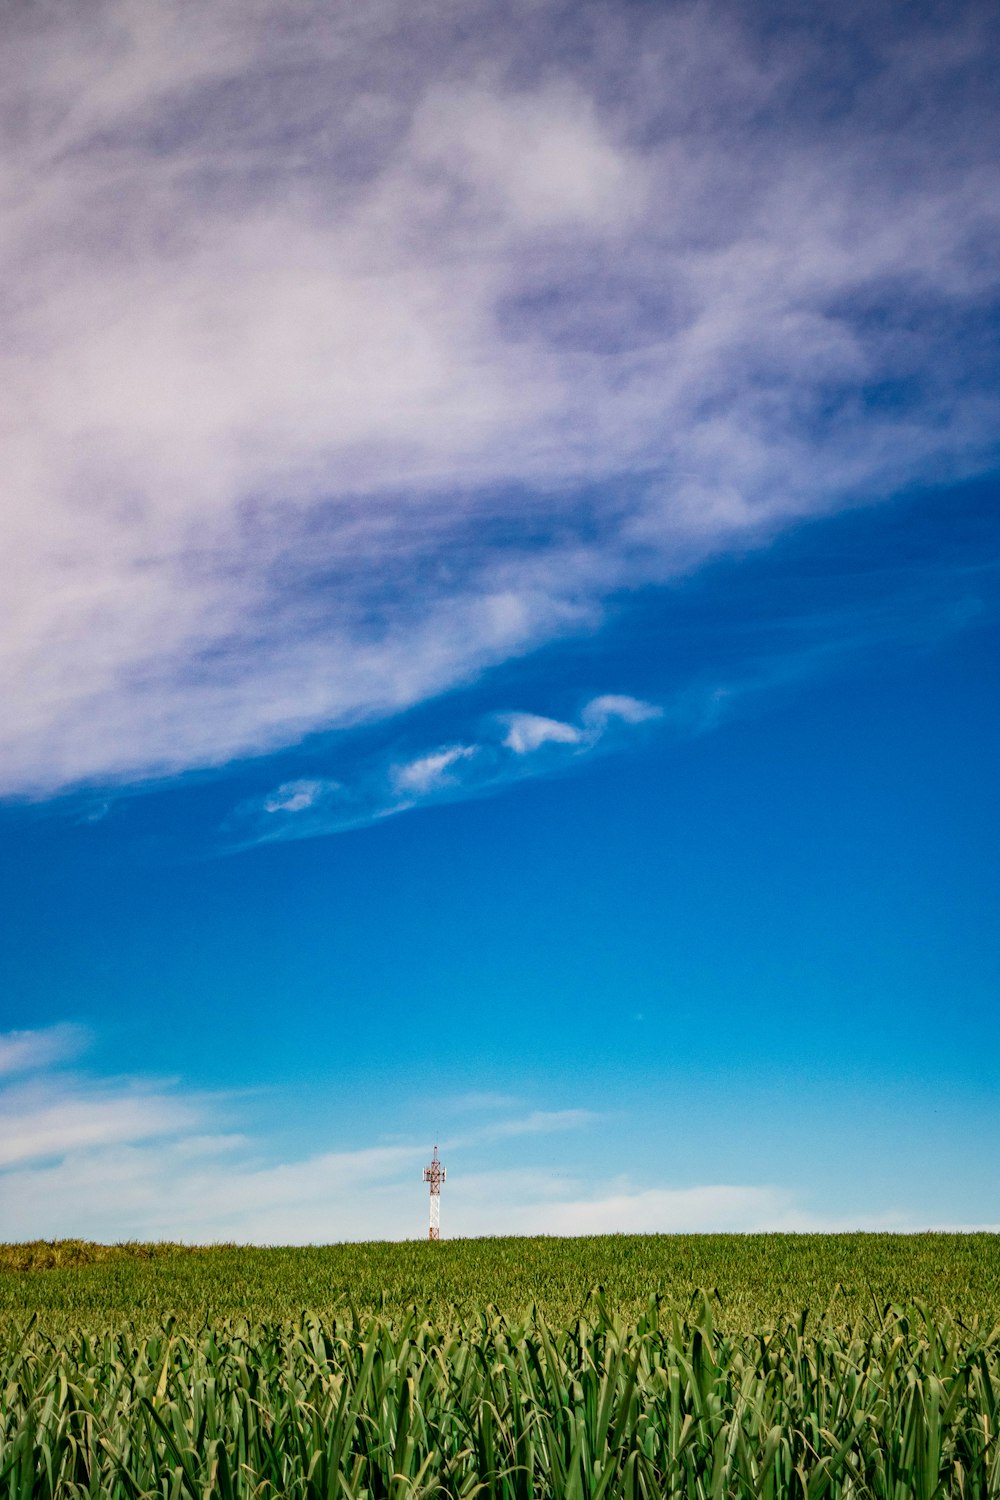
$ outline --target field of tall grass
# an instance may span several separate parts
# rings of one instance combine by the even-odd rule
[[[273,1250],[65,1244],[0,1247],[0,1497],[324,1497],[496,1497],[500,1500],[613,1500],[617,1497],[886,1497],[1000,1496],[1000,1242],[981,1236],[614,1237],[586,1240],[505,1240]]]

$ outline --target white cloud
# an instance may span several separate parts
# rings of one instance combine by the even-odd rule
[[[86,1090],[70,1087],[23,1088],[6,1093],[0,1101],[0,1168],[13,1164],[170,1135],[193,1127],[200,1116],[193,1102],[147,1088],[109,1092]]]
[[[445,748],[424,755],[404,764],[393,767],[391,773],[392,782],[398,791],[423,795],[454,783],[448,772],[459,763],[472,757],[476,752],[476,746],[460,745]]]
[[[586,704],[581,715],[584,724],[601,732],[614,719],[620,720],[628,725],[635,725],[662,717],[662,708],[626,695],[607,694],[596,697]]]
[[[0,1033],[0,1077],[43,1069],[72,1058],[85,1049],[88,1039],[86,1029],[74,1024],[62,1024],[39,1030],[23,1030]]]
[[[183,1139],[114,1145],[70,1155],[50,1165],[38,1165],[9,1172],[0,1177],[6,1231],[14,1238],[177,1239],[188,1242],[302,1243],[360,1238],[406,1238],[418,1235],[423,1204],[418,1190],[423,1153],[420,1147],[373,1148],[351,1152],[323,1153],[298,1161],[266,1164],[249,1160],[237,1141],[205,1137],[197,1141]],[[408,1216],[403,1180],[411,1186]],[[351,1206],[349,1218],[343,1209],[349,1193]]]
[[[295,814],[314,807],[319,800],[330,792],[338,789],[338,783],[320,780],[298,779],[283,784],[265,798],[262,805],[265,814],[282,813]]]
[[[593,749],[615,723],[629,727],[663,718],[662,708],[628,695],[604,694],[591,699],[582,708],[579,725],[531,713],[519,712],[499,716],[499,722],[507,729],[502,744],[518,757],[528,755],[546,745],[576,747],[585,750]]]
[[[671,5],[578,16],[555,3],[424,7],[417,24],[410,6],[281,8],[101,0],[84,8],[17,8],[6,17],[0,81],[12,101],[0,154],[4,212],[0,560],[0,794],[33,793],[210,765],[395,712],[570,631],[595,628],[608,592],[670,578],[722,549],[757,544],[802,517],[982,470],[995,461],[999,411],[986,311],[996,297],[995,102],[972,86],[993,34],[942,51],[935,25],[878,4],[852,16],[854,47],[869,63],[851,76],[822,31],[761,34],[741,7]]]
[[[516,713],[506,716],[507,732],[503,744],[517,755],[529,754],[547,744],[576,745],[584,739],[580,729],[573,725],[530,713]]]
[[[410,146],[416,163],[452,175],[485,213],[522,229],[581,228],[620,232],[622,220],[631,218],[640,205],[646,180],[638,162],[615,144],[597,116],[593,99],[570,81],[505,95],[489,88],[433,88],[416,112]]]

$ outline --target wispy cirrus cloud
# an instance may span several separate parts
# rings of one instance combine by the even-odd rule
[[[577,1108],[560,1110],[534,1110],[522,1118],[497,1121],[480,1127],[479,1139],[499,1139],[524,1135],[546,1134],[557,1131],[576,1130],[596,1123],[602,1117],[595,1111]]]
[[[574,725],[535,714],[525,713],[515,713],[505,716],[506,734],[502,744],[516,755],[523,756],[539,749],[545,745],[577,745],[584,739],[583,730]]]
[[[43,795],[73,784],[132,781],[286,747],[314,731],[385,717],[568,633],[597,627],[609,592],[670,579],[724,550],[760,544],[794,522],[925,483],[980,473],[996,463],[997,145],[995,12],[974,2],[916,16],[885,3],[777,26],[769,6],[570,7],[560,3],[455,6],[297,9],[105,0],[72,9],[18,7],[7,17],[0,81],[11,99],[0,170],[4,209],[0,563],[0,793]]]
[[[397,791],[404,794],[426,795],[431,792],[456,784],[455,771],[464,762],[476,755],[477,747],[468,745],[457,745],[443,748],[391,768],[391,779]]]
[[[172,1136],[193,1130],[199,1113],[190,1101],[165,1090],[144,1085],[139,1088],[90,1088],[67,1081],[39,1083],[7,1090],[0,1101],[0,1118],[3,1124],[3,1137],[0,1141],[0,1167],[45,1158],[60,1158],[70,1153],[83,1153],[94,1149]]]
[[[89,1039],[86,1029],[76,1024],[65,1023],[59,1025],[33,1030],[17,1030],[0,1034],[0,1077],[36,1072],[73,1059],[85,1050]]]
[[[612,723],[617,720],[626,725],[636,725],[662,717],[662,710],[657,706],[624,694],[604,694],[596,697],[585,704],[581,715],[583,723],[590,733],[599,735]]]
[[[93,1039],[90,1029],[77,1022],[65,1022],[42,1028],[0,1032],[0,1170],[42,1159],[59,1159],[93,1150],[182,1136],[197,1140],[211,1113],[218,1115],[219,1100],[178,1087],[175,1081],[142,1077],[106,1077],[94,1072],[86,1056]]]
[[[304,778],[286,782],[263,795],[245,799],[231,814],[225,830],[240,845],[325,835],[354,828],[436,802],[486,795],[513,781],[555,772],[581,756],[621,746],[623,732],[663,718],[662,708],[626,695],[601,695],[583,704],[577,724],[529,713],[499,713],[481,724],[478,742],[440,746],[405,759],[380,756],[355,766],[351,775],[334,780]]]
[[[339,783],[317,779],[298,779],[281,784],[263,800],[262,808],[265,814],[287,813],[296,814],[313,808],[340,790]]]
[[[633,726],[663,717],[662,708],[627,695],[605,694],[594,698],[584,705],[578,725],[531,713],[513,713],[501,717],[507,729],[503,745],[519,756],[528,755],[546,745],[578,746],[585,749],[594,746],[613,724]]]

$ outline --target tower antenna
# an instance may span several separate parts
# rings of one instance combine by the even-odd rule
[[[446,1179],[446,1171],[439,1159],[437,1146],[435,1143],[431,1162],[423,1171],[423,1181],[429,1183],[430,1204],[429,1209],[429,1241],[440,1240],[440,1203],[441,1185]]]

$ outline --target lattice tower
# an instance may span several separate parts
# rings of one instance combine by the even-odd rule
[[[429,1208],[429,1240],[440,1240],[440,1203],[441,1185],[446,1179],[446,1171],[439,1159],[437,1145],[434,1145],[431,1163],[423,1171],[423,1180],[429,1184],[430,1203]]]

